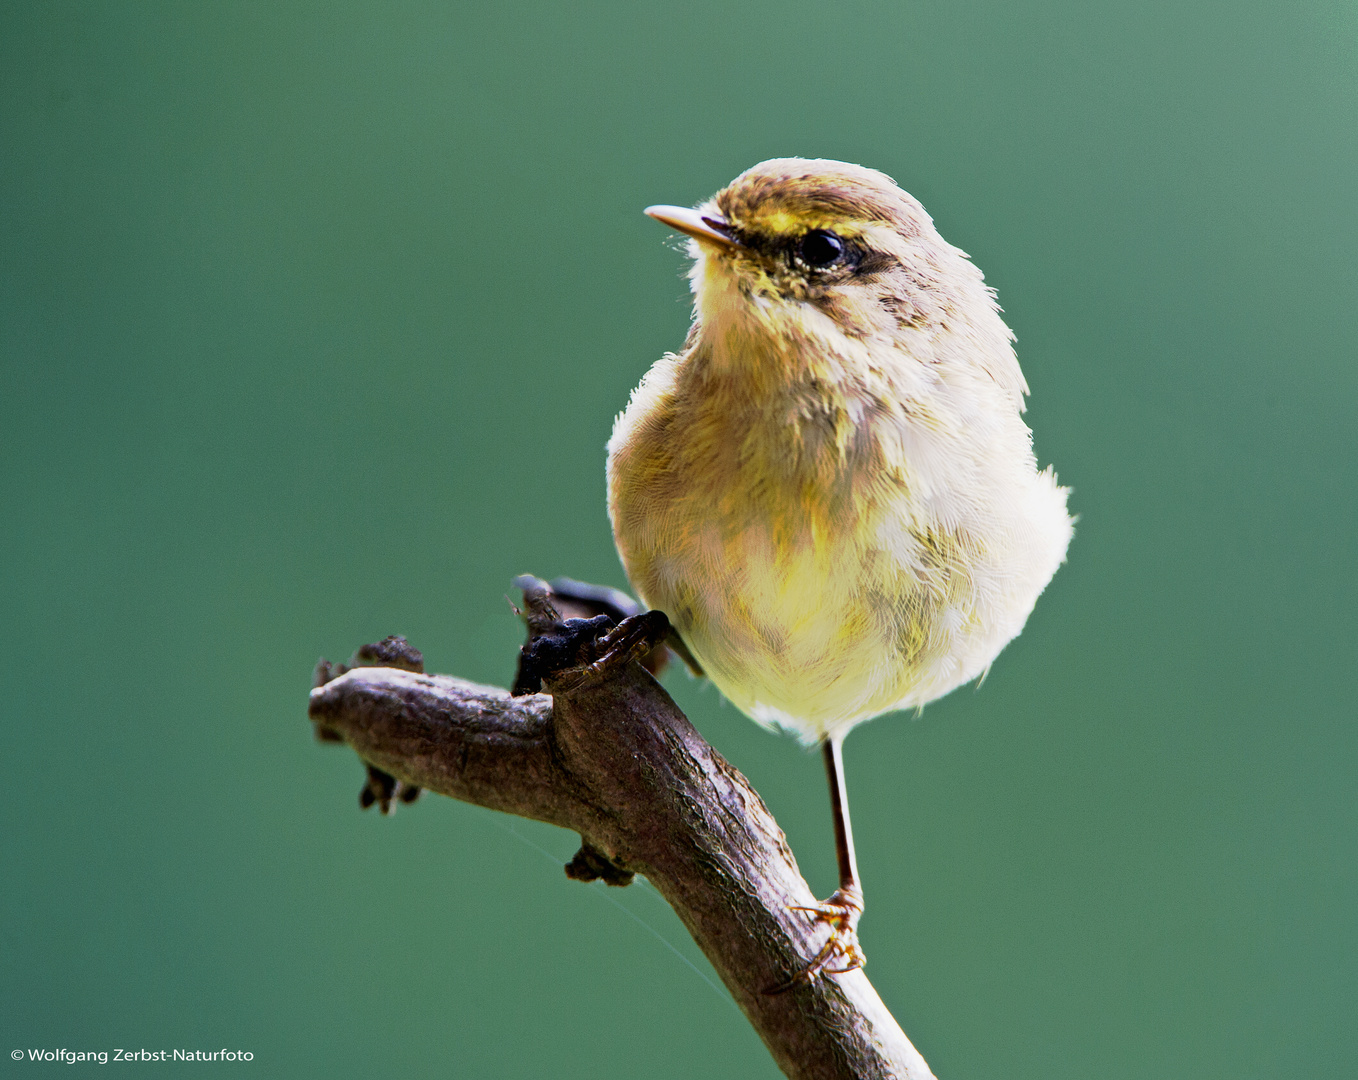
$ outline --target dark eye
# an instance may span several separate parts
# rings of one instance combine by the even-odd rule
[[[841,259],[844,252],[844,242],[833,232],[821,230],[813,230],[804,235],[799,244],[797,251],[799,259],[808,266],[815,268],[826,268]]]

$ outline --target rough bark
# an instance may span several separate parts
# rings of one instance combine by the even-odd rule
[[[821,949],[829,930],[792,906],[816,903],[775,820],[745,778],[702,738],[655,679],[637,661],[668,629],[640,615],[612,628],[610,619],[556,621],[546,588],[527,589],[530,633],[518,686],[539,684],[550,693],[521,694],[418,670],[418,653],[390,642],[371,647],[361,663],[398,665],[334,669],[322,662],[309,713],[322,737],[347,742],[370,767],[364,804],[411,798],[422,788],[490,808],[558,825],[580,833],[583,848],[566,870],[573,877],[622,883],[644,873],[679,915],[787,1076],[801,1080],[860,1077],[931,1080],[933,1075],[860,970],[787,985]]]

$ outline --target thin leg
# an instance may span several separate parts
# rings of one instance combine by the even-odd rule
[[[830,935],[815,957],[787,983],[772,989],[769,993],[781,993],[800,983],[810,983],[823,974],[838,974],[864,967],[866,959],[858,942],[856,928],[864,907],[857,869],[844,777],[841,737],[827,739],[823,749],[832,804],[840,888],[825,901],[814,906],[795,906],[791,909],[809,912],[816,923],[830,926]]]
[[[861,895],[844,774],[842,755],[843,736],[826,740],[823,751],[833,812],[836,847],[841,890],[850,890]]]

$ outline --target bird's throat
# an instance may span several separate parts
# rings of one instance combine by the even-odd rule
[[[832,321],[810,304],[778,295],[765,282],[740,275],[720,256],[701,258],[694,268],[695,309],[699,326],[699,352],[713,375],[748,383],[751,393],[779,397],[787,388],[807,380],[835,382],[843,375],[846,359],[864,351],[861,343],[849,339]]]

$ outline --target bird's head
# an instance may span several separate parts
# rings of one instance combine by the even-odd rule
[[[839,161],[786,158],[756,164],[696,210],[672,206],[649,207],[647,214],[691,237],[692,278],[699,332],[708,338],[761,336],[768,341],[795,341],[803,354],[809,339],[819,339],[832,350],[851,342],[889,341],[914,353],[928,353],[941,333],[984,338],[986,348],[1008,351],[1009,333],[999,318],[993,296],[964,253],[943,241],[922,205],[881,172]]]

